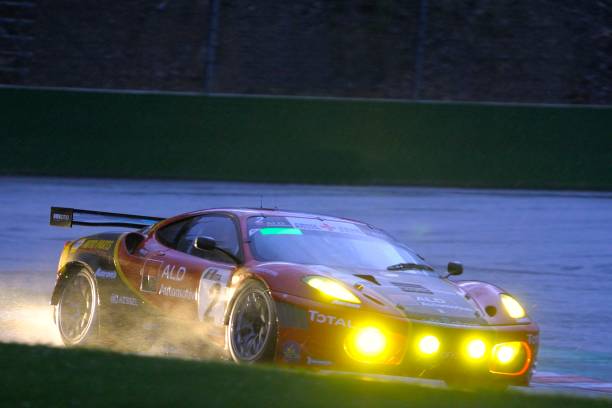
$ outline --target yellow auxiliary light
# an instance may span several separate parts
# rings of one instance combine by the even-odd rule
[[[333,279],[321,276],[309,276],[303,279],[305,283],[321,292],[323,294],[334,299],[350,303],[354,303],[358,304],[361,303],[359,299],[339,282]]]
[[[505,294],[501,294],[500,297],[502,303],[506,311],[510,317],[517,319],[525,317],[526,314],[525,311],[518,301],[515,300],[512,296]]]
[[[365,327],[367,328],[360,329],[355,337],[355,345],[358,351],[365,356],[375,356],[381,354],[385,350],[387,342],[385,335],[378,329],[374,327]]]
[[[345,338],[345,350],[350,357],[359,362],[369,364],[388,364],[393,350],[393,344],[391,338],[383,329],[372,326],[357,327]]]
[[[507,364],[513,361],[520,352],[521,344],[520,342],[509,342],[505,343],[499,344],[494,347],[493,354],[496,360],[501,364]]]
[[[439,349],[440,345],[438,338],[432,335],[427,335],[420,340],[418,344],[419,350],[423,353],[429,355],[436,353]]]
[[[470,358],[475,359],[479,359],[481,358],[485,355],[486,351],[486,346],[484,342],[483,341],[479,339],[474,339],[476,340],[471,340],[467,345],[467,353]]]

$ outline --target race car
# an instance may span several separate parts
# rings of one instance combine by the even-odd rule
[[[243,209],[237,208],[207,209],[166,218],[51,207],[50,225],[70,227],[75,225],[121,227],[130,231],[99,233],[67,242],[60,256],[56,283],[51,298],[56,323],[64,343],[69,346],[96,345],[143,350],[162,344],[196,351],[213,348],[238,363],[272,362],[283,365],[440,379],[453,384],[528,385],[535,365],[539,342],[539,329],[518,301],[503,289],[485,282],[450,280],[464,271],[460,262],[449,262],[446,272],[437,271],[418,254],[373,225],[343,218],[263,208]]]

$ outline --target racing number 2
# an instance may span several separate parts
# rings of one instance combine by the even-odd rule
[[[221,324],[223,320],[224,306],[227,301],[226,297],[227,286],[232,270],[215,267],[208,267],[201,275],[198,292],[198,316],[201,321],[212,322],[216,324]]]
[[[221,291],[221,283],[214,283],[209,287],[208,292],[208,296],[209,302],[206,308],[202,317],[202,320],[209,321],[214,318],[210,315],[214,307],[218,302]]]

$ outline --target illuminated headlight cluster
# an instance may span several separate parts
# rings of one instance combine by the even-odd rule
[[[531,360],[531,351],[529,347],[526,343],[519,341],[503,342],[490,347],[484,339],[478,338],[473,338],[464,342],[462,346],[462,354],[464,359],[473,362],[488,362],[490,371],[494,373],[514,375],[519,375],[525,372]],[[442,342],[436,335],[428,334],[420,337],[416,341],[416,349],[419,355],[423,358],[434,358],[439,354],[442,349]]]
[[[501,294],[500,299],[504,308],[510,317],[516,319],[520,319],[525,317],[526,313],[524,309],[516,299],[509,295],[505,294]]]
[[[303,280],[307,285],[319,291],[324,296],[332,300],[337,300],[349,303],[358,304],[362,302],[359,299],[341,283],[334,279],[322,276],[306,276]]]

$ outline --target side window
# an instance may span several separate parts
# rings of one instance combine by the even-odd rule
[[[171,224],[162,228],[156,232],[156,236],[159,241],[164,245],[171,248],[176,249],[178,241],[179,235],[186,225],[192,221],[192,219],[186,219]]]
[[[223,262],[229,262],[228,257],[220,251],[203,251],[194,247],[195,238],[205,236],[213,238],[217,241],[217,246],[225,250],[234,255],[239,254],[239,240],[234,222],[228,217],[224,216],[208,215],[193,219],[191,224],[181,232],[176,248],[178,250],[192,255]]]

